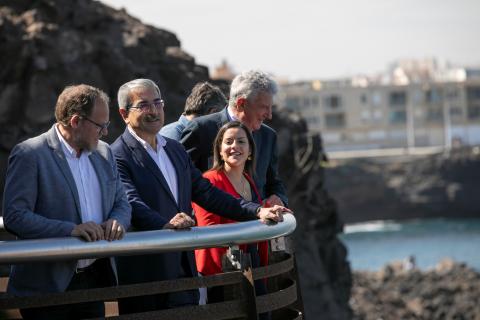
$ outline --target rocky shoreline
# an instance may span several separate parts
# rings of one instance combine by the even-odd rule
[[[338,204],[338,212],[342,220],[346,223],[353,223],[374,220],[397,220],[419,218],[436,218],[440,217],[453,218],[467,218],[480,217],[480,198],[477,193],[480,188],[480,150],[479,146],[452,149],[445,152],[423,156],[404,156],[331,160],[329,166],[325,171],[326,179],[326,187]]]
[[[357,271],[353,272],[353,286],[350,304],[354,314],[353,319],[360,320],[417,319],[428,320],[433,319],[437,320],[444,319],[465,319],[480,320],[480,273],[461,263],[447,259],[440,262],[435,268],[428,270],[420,270],[401,262],[394,262],[387,265],[377,272]]]

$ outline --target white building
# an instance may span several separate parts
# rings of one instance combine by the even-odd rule
[[[448,146],[463,144],[480,144],[480,70],[445,68],[438,68],[434,63],[417,64],[413,63],[402,65],[402,62],[392,68],[388,74],[374,77],[357,77],[343,80],[302,82],[282,85],[279,94],[278,106],[299,112],[306,119],[310,131],[321,133],[327,150],[356,150],[382,148],[435,146]]]

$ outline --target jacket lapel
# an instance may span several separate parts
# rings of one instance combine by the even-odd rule
[[[185,188],[186,188],[184,176],[186,172],[181,167],[182,160],[177,153],[172,150],[168,141],[167,142],[164,148],[175,170],[177,179],[178,206],[181,207],[184,202],[184,198],[186,195]],[[173,194],[172,197],[174,200]]]
[[[150,171],[157,180],[166,193],[178,209],[178,205],[161,171],[142,145],[131,135],[127,128],[123,134],[123,138],[128,147],[131,149],[133,157],[136,158],[138,162]],[[178,177],[178,171],[177,174]]]
[[[49,146],[53,152],[54,158],[62,173],[66,180],[73,197],[77,211],[78,216],[81,221],[81,210],[78,193],[74,179],[64,153],[62,147],[55,130],[55,124],[47,133],[47,142]]]

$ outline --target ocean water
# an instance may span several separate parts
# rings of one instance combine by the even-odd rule
[[[396,260],[406,260],[410,255],[415,257],[417,267],[424,269],[432,268],[440,261],[445,258],[450,258],[458,262],[463,262],[480,272],[480,219],[422,219],[406,221],[378,221],[345,226],[345,232],[340,237],[348,249],[348,258],[354,270],[378,270],[387,263]]]

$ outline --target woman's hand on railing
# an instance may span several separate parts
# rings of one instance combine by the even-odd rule
[[[286,213],[291,213],[293,212],[289,209],[285,207],[277,205],[273,205],[275,206],[267,208],[262,208],[258,211],[257,216],[261,221],[265,223],[270,221],[279,222],[283,221],[283,214]]]

